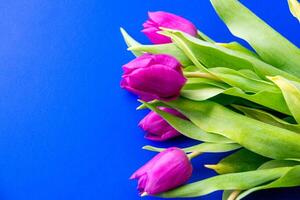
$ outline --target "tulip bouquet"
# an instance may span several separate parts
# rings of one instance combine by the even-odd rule
[[[124,73],[122,77],[121,87],[137,95],[141,104],[138,109],[148,109],[152,111],[138,124],[146,133],[146,138],[150,140],[163,141],[183,135],[198,141],[199,144],[181,149],[176,147],[164,148],[145,146],[144,149],[159,152],[156,156],[132,175],[130,179],[138,179],[138,190],[142,196],[150,195],[168,198],[181,197],[196,197],[208,194],[218,190],[224,190],[223,198],[228,200],[241,199],[255,191],[273,188],[300,186],[300,49],[274,30],[249,10],[236,0],[211,0],[213,7],[232,33],[248,42],[255,51],[250,50],[236,42],[226,43],[216,42],[200,31],[188,20],[173,14],[164,12],[150,12],[148,21],[143,24],[143,32],[153,44],[143,45],[133,39],[122,28],[121,31],[129,49],[137,58],[123,66]],[[193,170],[191,160],[205,152],[228,152],[232,153],[215,165],[204,165],[219,174],[210,178],[187,184]],[[297,1],[289,0],[291,11],[295,17],[299,17],[300,5]]]

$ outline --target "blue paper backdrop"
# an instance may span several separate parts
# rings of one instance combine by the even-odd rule
[[[143,139],[143,133],[136,125],[146,112],[134,110],[138,104],[135,97],[119,88],[122,65],[134,57],[128,52],[119,32],[119,27],[123,25],[134,37],[143,42],[149,42],[140,32],[142,23],[147,19],[146,11],[165,10],[184,16],[194,22],[199,28],[218,41],[226,42],[234,39],[212,9],[208,0],[200,0],[181,1],[177,0],[149,1],[128,0],[124,1],[84,0],[20,0],[16,1],[1,1],[0,14],[0,199],[7,200],[101,200],[140,199],[135,189],[136,182],[127,180],[132,172],[154,155],[141,149],[144,144],[161,145]],[[290,14],[285,0],[264,1],[260,0],[242,0],[245,4],[297,45],[300,45],[300,25]],[[300,198],[298,188],[286,190],[273,190],[252,195],[247,199],[277,199],[292,200]],[[193,180],[210,176],[214,173],[203,168],[204,163],[216,163],[223,155],[208,154],[194,160],[195,170]],[[181,142],[184,147],[193,142],[182,140],[165,143],[168,145],[175,145]],[[221,192],[219,192],[199,199],[220,199]],[[155,198],[145,197],[150,200]]]

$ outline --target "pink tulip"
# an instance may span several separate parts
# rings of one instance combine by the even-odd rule
[[[194,24],[187,20],[179,16],[175,15],[171,13],[160,11],[156,11],[158,12],[148,12],[149,18],[143,25],[144,29],[142,31],[150,40],[152,43],[157,44],[171,43],[171,39],[156,32],[160,31],[160,27],[168,28],[181,31],[196,37],[197,33],[197,29],[194,25]]]
[[[121,87],[130,91],[138,95],[142,100],[147,101],[157,99],[161,100],[168,101],[175,99],[180,95],[180,90],[185,85],[186,79],[183,75],[180,63],[173,57],[168,55],[162,54],[153,55],[149,54],[144,54],[123,66],[124,73],[122,77]]]
[[[161,193],[169,190],[179,186],[186,182],[192,174],[192,166],[189,159],[186,155],[182,150],[178,148],[173,147],[165,150],[157,155],[142,167],[135,172],[129,179],[138,179],[138,189],[141,194],[145,194],[153,195]]]
[[[170,125],[159,115],[152,111],[147,115],[140,121],[139,125],[146,133],[145,138],[156,141],[164,141],[181,135],[179,132]],[[162,110],[176,116],[180,117],[184,119],[185,118],[182,114],[177,111],[173,109],[161,107],[160,110]]]

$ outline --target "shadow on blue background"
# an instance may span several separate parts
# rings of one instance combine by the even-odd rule
[[[136,182],[127,180],[132,173],[155,154],[140,149],[144,144],[161,145],[143,139],[143,133],[137,126],[138,121],[145,115],[146,111],[134,111],[137,105],[136,98],[119,88],[122,65],[134,57],[128,52],[119,32],[119,27],[123,26],[130,33],[142,42],[149,42],[140,32],[142,23],[147,19],[146,11],[165,10],[179,14],[191,20],[202,30],[216,40],[224,42],[234,40],[224,25],[217,17],[208,1],[193,0],[189,1],[144,1],[130,0],[126,1],[72,0],[21,0],[17,1],[2,1],[0,9],[0,152],[0,199],[7,200],[99,200],[140,199],[135,189]],[[245,4],[296,44],[300,46],[300,25],[289,13],[285,0],[276,1],[244,0]],[[300,198],[299,188],[286,190],[276,190],[256,193],[247,199],[276,199],[292,200]],[[204,169],[203,163],[216,163],[223,155],[208,154],[194,160],[195,170],[193,180],[214,175],[211,171]],[[220,199],[221,192],[219,192],[198,199]],[[166,145],[174,145],[179,142],[173,141]],[[183,145],[190,145],[191,141],[185,141]],[[155,198],[145,197],[150,200]]]

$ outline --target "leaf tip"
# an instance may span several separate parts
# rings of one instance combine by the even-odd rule
[[[218,165],[209,164],[205,164],[204,167],[210,169],[216,170],[218,167]]]

